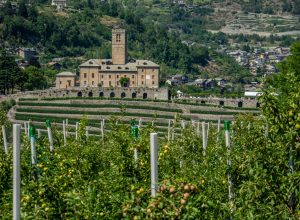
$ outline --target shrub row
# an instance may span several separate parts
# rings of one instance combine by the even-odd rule
[[[247,113],[249,112],[240,112],[224,111],[213,111],[197,110],[192,110],[189,112],[197,114],[204,114],[219,115],[235,115],[240,114]],[[251,111],[252,114],[256,115],[259,113],[252,113]]]
[[[174,119],[174,116],[172,115],[151,114],[142,113],[138,113],[124,112],[125,113],[117,112],[102,112],[90,111],[70,110],[50,109],[40,109],[22,108],[18,108],[17,111],[19,112],[38,113],[58,114],[78,114],[97,115],[105,115],[124,116],[142,117],[159,118],[170,119]],[[186,120],[190,120],[190,116],[182,116],[182,118]]]
[[[130,109],[138,109],[155,110],[160,111],[173,112],[182,113],[182,110],[180,109],[175,109],[158,107],[150,106],[129,105],[115,104],[90,104],[70,103],[72,104],[64,103],[49,103],[29,102],[19,102],[18,105],[23,106],[42,106],[61,107],[73,107],[92,108],[122,108],[122,107]]]

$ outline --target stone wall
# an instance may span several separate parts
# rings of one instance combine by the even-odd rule
[[[12,98],[16,99],[21,98],[28,98],[67,97],[92,97],[115,98],[123,98],[127,99],[130,98],[153,100],[168,100],[169,92],[167,88],[157,88],[159,89],[151,88],[110,88],[88,87],[84,88],[80,87],[73,87],[75,88],[61,89],[52,89],[37,91],[25,92],[21,92],[13,95],[2,97],[0,100],[3,100]],[[197,98],[180,98],[175,101],[190,103],[200,103],[210,105],[237,107],[248,108],[255,108],[259,107],[259,103],[257,99],[249,98],[230,98],[208,97],[201,97]],[[188,112],[191,109],[206,109],[210,106],[186,106]],[[155,106],[165,106],[174,107],[177,105],[170,105],[170,103],[158,103],[156,102]]]

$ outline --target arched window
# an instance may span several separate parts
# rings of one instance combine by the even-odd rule
[[[78,92],[77,97],[82,97],[82,92],[80,92],[82,91]]]
[[[114,98],[115,97],[115,93],[113,92],[111,92],[110,95],[111,98]]]
[[[121,98],[125,98],[126,96],[125,92],[122,92],[121,94]]]
[[[143,93],[143,99],[147,99],[147,93]]]
[[[260,107],[260,103],[258,101],[256,104],[257,109],[258,108]]]
[[[219,104],[220,106],[224,106],[224,101],[220,101]]]
[[[89,97],[93,97],[93,93],[90,91],[88,94]]]
[[[241,101],[239,102],[238,103],[238,107],[242,108],[243,106],[243,102]]]
[[[100,92],[99,95],[99,97],[104,97],[104,93],[102,92]]]
[[[137,94],[135,92],[133,93],[132,94],[132,98],[136,98]]]

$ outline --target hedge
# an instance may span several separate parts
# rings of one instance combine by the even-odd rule
[[[29,102],[19,102],[18,105],[23,106],[42,106],[61,107],[72,107],[91,108],[122,108],[122,107],[130,109],[138,109],[155,110],[160,111],[173,112],[182,113],[182,110],[180,109],[175,109],[158,107],[148,106],[131,105],[113,104],[73,104],[75,103],[70,104],[64,103],[49,103]]]

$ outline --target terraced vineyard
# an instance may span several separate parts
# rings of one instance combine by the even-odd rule
[[[112,119],[118,124],[129,124],[130,120],[135,119],[141,122],[141,126],[144,127],[154,125],[157,132],[163,132],[167,131],[169,122],[181,121],[186,124],[204,121],[212,123],[217,123],[220,118],[220,121],[233,119],[235,115],[242,113],[249,112],[257,114],[257,110],[244,109],[240,108],[233,109],[215,106],[186,104],[180,103],[144,101],[118,100],[105,100],[84,98],[80,99],[65,99],[59,98],[55,99],[54,98],[41,100],[33,99],[20,99],[13,111],[13,116],[12,121],[20,123],[30,120],[36,125],[44,128],[44,122],[48,119],[56,123],[59,128],[63,120],[68,119],[70,129],[74,129],[75,123],[79,121],[81,118],[86,117],[90,131],[95,133],[99,132],[100,126],[100,120],[105,119]]]

